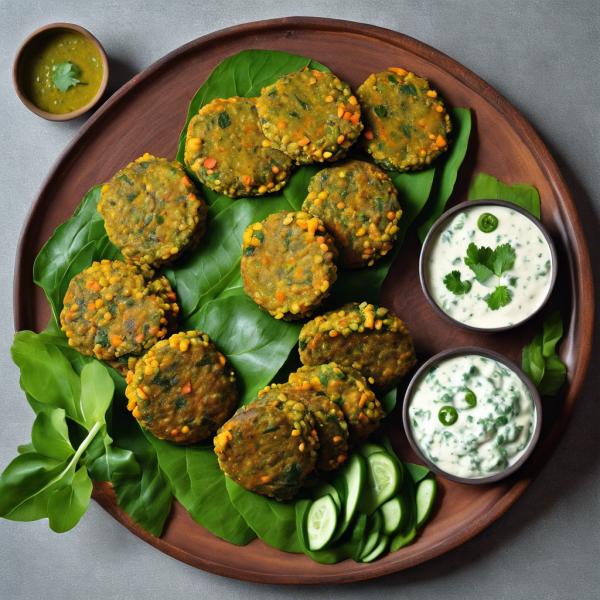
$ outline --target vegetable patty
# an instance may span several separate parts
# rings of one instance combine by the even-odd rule
[[[355,160],[348,160],[334,167],[322,170],[312,177],[308,189],[309,193],[303,205],[303,210],[321,219],[340,253],[339,264],[344,267],[352,267],[372,266],[378,259],[387,254],[393,246],[398,229],[397,223],[402,213],[397,198],[397,192],[390,178],[378,167],[369,163]]]
[[[216,99],[200,109],[199,113],[192,118],[188,126],[184,159],[187,166],[196,173],[200,181],[212,189],[233,198],[244,196],[256,196],[280,190],[285,184],[293,167],[291,158],[277,149],[263,135],[259,123],[256,106],[256,98],[233,97],[226,100]]]
[[[280,149],[294,159],[297,164],[306,164],[315,161],[335,160],[342,156],[357,139],[363,128],[360,118],[361,109],[348,84],[342,81],[331,72],[322,72],[304,67],[300,71],[280,77],[275,84],[263,88],[257,102],[258,113],[263,133],[271,142],[273,147]]]
[[[284,500],[293,497],[315,465],[319,443],[314,417],[303,404],[276,390],[262,395],[262,399],[240,409],[219,431],[214,441],[220,467],[227,476],[250,491]]]
[[[428,81],[400,68],[389,68],[387,71],[370,76],[357,92],[362,109],[365,128],[362,144],[375,161],[387,170],[402,171],[419,170],[430,164],[434,159],[447,150],[452,124],[441,99],[436,91],[430,89]]]
[[[207,438],[214,434],[234,412],[238,402],[238,394],[235,383],[235,375],[231,366],[210,340],[208,335],[195,331],[175,333],[169,340],[163,340],[154,345],[137,363],[134,371],[128,373],[126,395],[129,401],[127,407],[140,424],[158,438],[181,444],[191,444]]]
[[[326,313],[309,322],[302,328],[299,338],[300,359],[306,365],[316,365],[334,362],[343,367],[351,367],[358,370],[373,385],[382,390],[393,387],[416,363],[412,337],[404,322],[388,309],[363,302],[362,304],[348,303],[337,310]]]
[[[107,183],[102,186],[98,209],[104,219],[106,231],[111,242],[119,248],[128,264],[157,266],[176,260],[186,249],[195,247],[205,230],[207,206],[180,164],[152,156],[147,153],[120,171]]]
[[[246,294],[277,319],[284,318],[288,320],[305,318],[329,295],[329,289],[337,277],[337,268],[333,262],[338,253],[321,220],[304,212],[283,211],[271,215],[261,222],[249,226],[243,234],[241,273]]]
[[[117,261],[104,260],[97,262],[71,280],[64,299],[64,307],[60,315],[60,322],[69,340],[69,345],[83,354],[107,361],[124,374],[126,367],[121,361],[130,364],[128,357],[139,355],[176,327],[176,318],[179,308],[169,282],[165,277],[151,279],[153,272],[143,273],[138,267]]]

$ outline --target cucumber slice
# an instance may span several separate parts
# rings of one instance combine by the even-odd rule
[[[416,529],[413,527],[405,533],[400,533],[395,536],[392,540],[390,547],[390,551],[394,552],[404,547],[409,545],[413,541],[416,536]]]
[[[372,454],[379,452],[386,452],[385,448],[379,445],[371,443],[366,442],[359,444],[355,449],[362,454],[366,458]]]
[[[377,531],[373,531],[367,538],[362,552],[359,558],[359,561],[363,561],[365,557],[369,555],[373,551],[377,545],[381,534]]]
[[[379,557],[386,550],[389,540],[388,536],[381,534],[380,535],[378,542],[374,550],[368,555],[364,558],[362,560],[363,563],[367,563],[372,561]]]
[[[363,553],[364,545],[366,541],[367,531],[367,521],[368,517],[364,513],[359,513],[356,520],[349,540],[343,545],[348,547],[350,557],[357,563],[359,559],[359,556]]]
[[[340,538],[345,532],[352,521],[365,486],[366,474],[366,462],[364,457],[358,453],[352,453],[350,457],[345,465],[339,469],[332,483],[338,492],[342,501],[342,510],[337,529],[333,538],[334,541]]]
[[[381,512],[383,519],[383,527],[381,532],[386,535],[391,535],[401,530],[408,517],[408,512],[404,501],[401,495],[397,495],[383,504],[377,512]]]
[[[402,464],[395,460],[386,452],[377,452],[368,456],[366,460],[367,467],[366,471],[367,473],[365,490],[361,498],[360,510],[368,515],[373,514],[378,507],[391,498],[396,495],[402,484],[403,480]]]
[[[322,497],[327,495],[331,496],[338,509],[338,513],[341,512],[342,503],[341,502],[340,497],[337,491],[334,487],[324,480],[320,480],[318,484],[311,489],[313,500],[317,500]]]
[[[437,483],[435,478],[426,477],[426,478],[420,481],[416,489],[416,500],[417,512],[416,527],[417,529],[423,526],[427,520],[431,512],[435,499],[437,488]]]
[[[381,532],[383,527],[383,518],[381,512],[378,510],[372,515],[368,517],[368,528],[370,532],[374,531]]]
[[[337,514],[338,510],[331,496],[326,495],[313,502],[309,510],[307,523],[308,545],[311,551],[317,551],[323,548],[332,538],[336,528],[338,518]]]

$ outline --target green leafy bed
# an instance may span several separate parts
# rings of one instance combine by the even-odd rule
[[[174,495],[197,523],[228,542],[243,546],[258,535],[271,546],[292,552],[302,551],[296,530],[296,501],[280,502],[250,492],[223,476],[210,441],[192,446],[176,446],[156,438],[144,431],[126,409],[124,380],[111,368],[70,348],[57,320],[70,279],[97,260],[122,258],[117,248],[110,243],[96,207],[101,190],[97,185],[84,198],[71,219],[59,226],[37,257],[34,267],[34,281],[44,289],[53,313],[47,329],[39,335],[26,330],[16,334],[11,356],[21,371],[20,385],[36,415],[31,442],[18,448],[19,455],[0,476],[0,517],[25,521],[47,518],[53,531],[65,531],[76,525],[88,506],[94,480],[112,482],[121,509],[146,530],[159,537]],[[237,371],[242,404],[250,402],[259,390],[276,378],[284,380],[294,364],[300,324],[274,320],[243,293],[239,268],[242,233],[247,225],[283,209],[298,210],[305,197],[309,180],[323,165],[311,165],[297,169],[281,192],[258,199],[231,200],[202,186],[203,195],[210,205],[208,229],[198,249],[188,254],[164,271],[178,293],[182,330],[198,329],[209,334]],[[412,173],[391,173],[403,210],[395,249],[371,269],[340,272],[328,303],[329,307],[347,300],[377,301],[382,283],[410,225],[418,218],[421,239],[445,208],[467,149],[471,121],[469,109],[450,109],[455,135],[449,150],[431,169]],[[201,87],[190,104],[188,120],[205,104],[218,97],[257,96],[263,86],[274,82],[277,77],[307,66],[324,71],[326,67],[304,57],[278,52],[249,49],[223,61]],[[529,349],[531,369],[537,367],[540,381],[552,375],[536,355],[537,342]],[[491,178],[478,182],[489,198],[502,193],[500,182]],[[381,400],[388,413],[395,407],[395,389]],[[543,337],[543,356],[554,356],[553,345]],[[187,122],[182,131],[177,159],[182,162]],[[537,193],[527,188],[528,202],[534,203]],[[354,154],[367,161],[367,156],[354,149]]]

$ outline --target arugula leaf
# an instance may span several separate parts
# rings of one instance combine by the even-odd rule
[[[525,358],[522,366],[524,371],[536,386],[536,388],[541,381],[545,370],[545,362],[541,351],[542,345],[542,336],[538,333],[531,343],[524,348],[524,354]]]
[[[46,412],[41,412],[37,416],[32,429],[32,447],[34,451],[45,456],[59,460],[65,460],[75,453],[70,441],[66,418],[66,412],[60,408],[56,408]]]
[[[541,396],[555,396],[566,380],[566,376],[567,370],[565,365],[555,353],[545,358],[545,367],[544,374],[537,387]]]
[[[445,276],[443,282],[447,289],[452,292],[456,295],[462,295],[469,292],[472,286],[468,280],[462,281],[460,271],[455,270]]]
[[[540,198],[537,190],[534,186],[527,184],[515,183],[512,187],[504,184],[488,174],[483,173],[479,173],[476,177],[469,191],[468,200],[491,199],[497,199],[511,202],[533,214],[536,218],[540,219],[541,215],[540,206]]]
[[[502,307],[506,306],[510,301],[512,297],[511,291],[505,286],[497,286],[496,288],[485,300],[491,310],[497,310]]]
[[[494,252],[495,256],[493,263],[493,272],[499,277],[513,266],[516,259],[516,253],[509,243],[497,246]]]
[[[557,310],[550,314],[548,318],[544,321],[543,328],[543,344],[542,353],[545,358],[549,357],[555,354],[556,345],[563,335],[563,325],[561,313]]]
[[[53,65],[52,71],[52,80],[61,93],[66,92],[71,87],[73,87],[82,82],[77,78],[81,75],[81,71],[78,66],[71,62],[63,62]]]
[[[485,247],[477,247],[475,243],[471,243],[468,247],[467,252],[467,257],[464,258],[464,263],[474,272],[476,280],[482,284],[489,280],[494,273],[493,266],[496,257],[491,248]]]

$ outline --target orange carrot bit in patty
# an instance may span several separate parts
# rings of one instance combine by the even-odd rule
[[[183,394],[189,394],[191,391],[191,385],[190,381],[188,381],[182,386],[182,390],[181,390]]]
[[[369,140],[373,139],[374,135],[372,131],[368,130],[364,133],[366,139],[370,139]]]
[[[207,169],[212,169],[216,166],[217,162],[217,160],[211,157],[206,159],[203,166]]]

